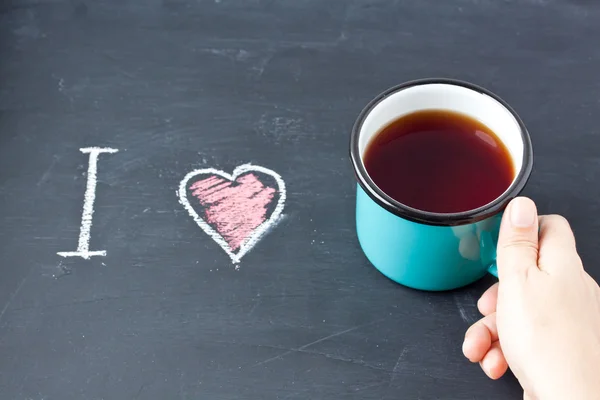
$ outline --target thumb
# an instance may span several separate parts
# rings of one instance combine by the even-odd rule
[[[512,276],[527,276],[533,267],[537,269],[538,253],[538,228],[539,224],[537,210],[535,204],[531,199],[524,197],[518,197],[511,201],[507,208],[502,221],[498,243],[497,254],[498,273],[501,281]]]

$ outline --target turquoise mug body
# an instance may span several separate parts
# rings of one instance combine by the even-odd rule
[[[388,278],[398,283],[415,289],[431,291],[452,290],[471,284],[489,273],[496,275],[496,248],[502,214],[508,203],[522,191],[528,180],[533,166],[533,154],[531,140],[523,122],[512,108],[498,96],[485,89],[471,83],[450,79],[424,79],[405,83],[388,89],[370,102],[360,114],[353,128],[350,145],[350,155],[357,180],[356,209],[356,226],[359,243],[369,262]],[[504,193],[492,202],[476,209],[458,213],[436,213],[419,210],[401,203],[387,195],[373,182],[364,166],[363,157],[370,140],[391,122],[409,113],[427,110],[448,110],[464,114],[481,122],[491,129],[504,144],[510,153],[515,170],[515,176],[511,184]]]

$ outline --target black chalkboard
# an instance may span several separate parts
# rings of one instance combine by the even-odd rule
[[[464,329],[478,317],[475,300],[494,280],[486,278],[466,289],[444,293],[417,292],[390,282],[369,265],[358,245],[354,229],[355,182],[348,158],[349,131],[358,113],[371,98],[390,86],[411,79],[434,76],[464,79],[491,89],[513,105],[528,126],[534,143],[535,169],[526,191],[545,213],[562,213],[571,220],[586,267],[595,278],[600,277],[599,224],[600,171],[598,110],[600,95],[600,4],[578,0],[447,1],[335,0],[156,0],[152,1],[6,0],[0,4],[0,262],[0,391],[2,399],[491,399],[521,398],[520,386],[511,375],[493,383],[461,356]],[[180,181],[191,171],[212,168],[227,174],[246,163],[266,168],[282,178],[287,192],[280,218],[237,264],[191,218],[178,197]],[[91,154],[89,147],[112,148],[119,152],[99,154],[89,251],[106,251],[106,256],[62,257],[56,253],[77,251]],[[271,201],[262,204],[271,216],[282,193],[273,174],[259,179]]]

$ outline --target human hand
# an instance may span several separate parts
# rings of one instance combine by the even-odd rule
[[[600,381],[597,374],[600,369],[600,287],[585,271],[576,249],[575,240],[568,222],[561,216],[538,216],[535,204],[528,198],[517,198],[510,203],[503,218],[497,252],[499,282],[488,289],[478,301],[478,308],[484,317],[467,329],[462,352],[472,362],[478,362],[485,373],[492,379],[500,378],[509,366],[523,388],[525,399],[554,400],[600,399]]]

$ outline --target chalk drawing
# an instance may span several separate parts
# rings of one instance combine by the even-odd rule
[[[284,180],[275,172],[266,168],[249,164],[238,166],[231,175],[213,168],[200,169],[192,171],[183,178],[177,192],[179,200],[200,228],[212,238],[227,254],[235,265],[245,254],[251,250],[265,233],[280,220],[286,198],[286,190]],[[277,188],[267,186],[261,181],[258,172],[272,177],[277,184]],[[277,202],[269,217],[268,210],[273,203],[276,196]]]
[[[108,148],[90,147],[88,148],[81,148],[80,151],[85,154],[89,153],[89,162],[87,176],[87,181],[85,193],[78,246],[76,251],[68,252],[57,252],[58,255],[64,257],[81,257],[85,259],[89,259],[93,256],[106,256],[106,251],[89,251],[90,235],[94,210],[94,204],[96,193],[98,156],[102,153],[117,153],[118,149]]]

